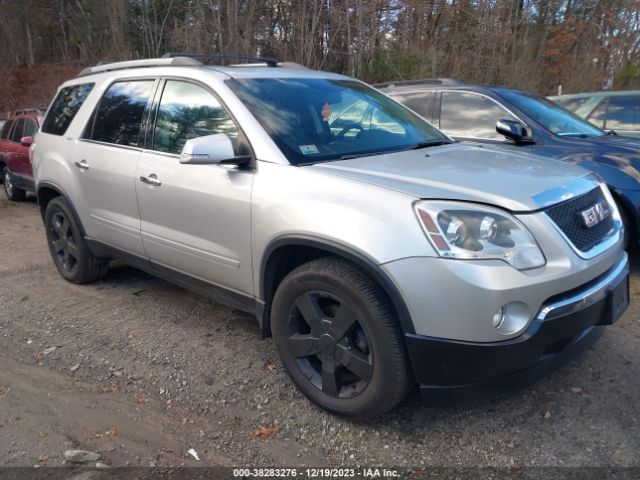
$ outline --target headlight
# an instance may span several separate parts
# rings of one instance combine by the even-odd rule
[[[441,257],[461,259],[496,259],[503,260],[519,270],[525,270],[545,265],[545,259],[539,247],[531,234],[515,217],[503,211],[489,207],[460,202],[418,201],[414,205],[418,218],[428,238]]]

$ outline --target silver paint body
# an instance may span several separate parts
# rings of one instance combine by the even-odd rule
[[[47,181],[64,191],[76,209],[88,237],[210,283],[259,299],[262,288],[260,275],[265,253],[272,241],[291,236],[302,236],[341,245],[366,257],[389,276],[407,305],[416,333],[441,338],[488,342],[519,336],[523,330],[504,336],[492,328],[492,316],[504,303],[516,301],[525,303],[532,321],[548,298],[581,286],[608,271],[624,257],[620,232],[592,259],[581,258],[540,209],[597,187],[598,183],[583,170],[561,162],[464,143],[302,167],[291,166],[264,129],[224,83],[231,77],[267,77],[348,78],[339,75],[302,69],[251,67],[184,67],[172,66],[107,72],[74,79],[62,86],[91,82],[96,84],[63,137],[39,133],[32,154],[37,185]],[[242,171],[230,166],[180,164],[179,156],[138,148],[123,148],[80,139],[81,134],[97,102],[113,80],[168,77],[198,82],[216,93],[244,131],[258,160],[255,171]],[[472,261],[439,258],[421,229],[411,205],[418,199],[447,199],[488,204],[510,211],[531,231],[547,259],[545,266],[522,272],[499,260]],[[154,175],[160,187],[141,182],[140,177]]]

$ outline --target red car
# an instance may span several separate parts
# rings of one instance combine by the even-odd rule
[[[13,116],[8,119],[0,132],[0,165],[1,179],[8,199],[13,201],[24,200],[27,191],[34,192],[35,188],[32,167],[29,157],[29,148],[33,142],[33,137],[38,130],[46,109],[23,109],[15,112]]]

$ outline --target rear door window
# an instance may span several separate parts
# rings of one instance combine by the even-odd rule
[[[92,89],[94,85],[92,82],[85,84],[75,85],[62,88],[48,110],[46,117],[42,125],[42,132],[57,135],[64,135],[70,124]]]
[[[432,105],[435,95],[435,91],[430,91],[428,92],[416,92],[393,95],[393,98],[402,103],[426,119],[431,121],[431,115]]]
[[[25,119],[21,118],[16,121],[16,123],[15,127],[13,131],[11,140],[16,143],[19,143],[23,135],[23,131],[24,127]]]
[[[33,136],[37,131],[37,126],[34,120],[29,118],[27,119],[26,120],[25,127],[23,136]]]
[[[613,96],[609,98],[609,102],[606,119],[606,129],[610,129],[623,131],[627,130],[632,131],[640,131],[640,96]]]
[[[501,119],[518,120],[494,101],[484,96],[478,94],[465,92],[443,92],[441,103],[440,128],[447,134],[454,137],[482,139],[504,140],[503,136],[496,132],[496,122]]]
[[[13,120],[8,120],[3,126],[1,131],[0,134],[0,139],[7,139],[9,136],[10,131],[13,124]]]
[[[154,80],[137,80],[133,81],[118,82],[111,85],[104,94],[95,113],[92,131],[86,132],[88,137],[93,140],[112,144],[135,147],[142,143],[140,137],[142,118],[154,84]]]

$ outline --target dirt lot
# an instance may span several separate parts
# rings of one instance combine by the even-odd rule
[[[64,450],[73,447],[99,452],[107,465],[171,466],[180,465],[276,466],[327,465],[449,466],[578,465],[640,466],[640,329],[639,304],[634,299],[631,308],[595,347],[566,367],[529,388],[500,399],[444,409],[422,407],[416,393],[386,417],[367,423],[351,423],[322,413],[297,392],[279,366],[271,341],[260,339],[255,319],[127,267],[115,265],[105,280],[89,286],[70,285],[59,276],[50,259],[35,201],[11,204],[0,193],[0,236],[2,251],[0,266],[0,466],[61,466]],[[640,283],[634,272],[631,289],[634,298],[639,292]],[[192,447],[200,456],[199,462],[186,453]]]

